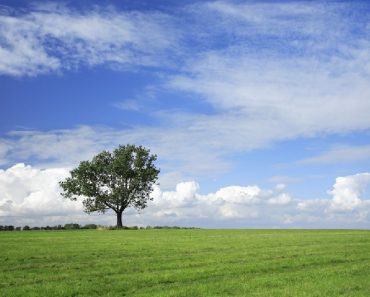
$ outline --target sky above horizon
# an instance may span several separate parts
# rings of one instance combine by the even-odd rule
[[[161,171],[159,183],[152,195],[154,199],[140,214],[129,208],[124,214],[124,223],[131,225],[173,225],[218,228],[370,228],[370,4],[366,1],[159,1],[83,1],[54,2],[1,1],[0,13],[0,224],[31,225],[50,225],[74,222],[87,223],[115,224],[115,215],[84,215],[81,203],[62,200],[57,182],[66,177],[72,168],[102,150],[112,150],[120,144],[144,145],[157,155]]]

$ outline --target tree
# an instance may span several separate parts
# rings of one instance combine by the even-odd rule
[[[120,146],[112,152],[104,151],[95,156],[91,161],[82,161],[77,168],[70,171],[70,176],[59,183],[63,191],[62,196],[75,201],[79,197],[83,196],[83,202],[84,208],[87,213],[97,212],[104,213],[110,209],[116,213],[117,217],[117,228],[122,228],[122,214],[127,207],[133,207],[139,210],[143,209],[147,206],[147,202],[153,199],[149,196],[157,179],[159,172],[154,163],[157,159],[156,155],[150,154],[151,151],[141,146],[129,145],[124,146]]]

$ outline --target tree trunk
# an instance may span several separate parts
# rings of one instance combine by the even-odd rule
[[[121,229],[123,227],[122,224],[122,212],[116,212],[117,216],[117,229]]]

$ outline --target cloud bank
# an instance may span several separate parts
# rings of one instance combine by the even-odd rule
[[[139,214],[133,209],[126,210],[124,214],[125,223],[133,225],[174,225],[208,227],[246,227],[269,228],[277,227],[290,228],[294,227],[315,228],[326,228],[330,227],[339,228],[368,227],[370,220],[370,200],[363,197],[366,188],[370,183],[370,173],[363,173],[350,176],[338,177],[330,192],[331,198],[305,200],[291,197],[283,184],[279,184],[273,189],[262,189],[258,186],[228,186],[207,194],[201,194],[199,183],[192,181],[178,183],[174,191],[163,191],[157,186],[152,193],[153,201]],[[0,190],[2,194],[0,201],[0,224],[30,225],[63,224],[69,222],[111,224],[115,223],[114,214],[100,215],[91,215],[83,214],[82,203],[62,199],[60,195],[59,181],[67,176],[69,171],[65,168],[38,169],[22,164],[18,164],[0,172]]]
[[[0,220],[3,222],[14,221],[20,224],[27,224],[47,222],[49,219],[51,223],[57,218],[63,217],[65,215],[77,215],[81,214],[82,210],[81,204],[76,204],[70,201],[60,199],[59,194],[60,191],[58,181],[66,177],[69,171],[65,168],[54,168],[42,170],[36,169],[21,163],[11,167],[6,170],[0,170]]]

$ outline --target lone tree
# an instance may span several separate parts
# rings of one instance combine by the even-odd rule
[[[155,167],[154,162],[158,159],[156,155],[150,154],[150,150],[141,146],[129,145],[124,146],[120,146],[112,152],[104,151],[95,156],[91,161],[82,161],[77,168],[69,172],[71,176],[60,182],[60,185],[63,190],[62,195],[64,197],[76,201],[78,197],[83,197],[83,203],[85,212],[89,213],[96,212],[104,213],[111,208],[117,214],[117,228],[122,228],[122,213],[128,207],[133,207],[139,210],[144,209],[147,205],[147,201],[152,200],[150,194],[157,179],[160,170]]]

